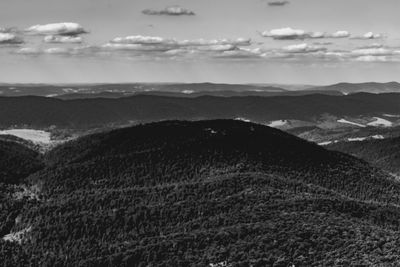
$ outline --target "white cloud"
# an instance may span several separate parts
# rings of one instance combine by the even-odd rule
[[[323,47],[319,46],[307,45],[309,44],[304,43],[303,44],[299,44],[291,45],[284,47],[282,50],[286,52],[293,53],[311,53],[315,52],[326,51],[327,49]]]
[[[161,37],[144,36],[138,35],[137,36],[117,37],[112,40],[111,43],[128,44],[158,44],[175,43],[175,41],[171,39],[165,39]]]
[[[168,50],[172,49],[172,47],[164,45],[148,45],[140,44],[122,43],[108,43],[101,46],[103,48],[112,50],[139,51],[168,51]]]
[[[295,29],[288,27],[284,28],[261,32],[263,33],[260,34],[264,37],[270,37],[276,40],[292,40],[301,39],[299,40],[308,39],[332,38],[346,38],[350,37],[351,34],[347,31],[338,31],[334,33],[317,32],[307,31],[300,29]]]
[[[254,57],[256,54],[243,48],[251,45],[251,39],[246,38],[228,39],[205,39],[183,40],[151,36],[135,35],[137,36],[118,37],[113,39],[108,43],[101,46],[100,49],[108,52],[112,51],[116,53],[119,51],[129,56],[139,57],[159,58],[157,57],[183,58],[194,57],[196,56],[200,58],[221,57],[231,58],[246,57]]]
[[[153,52],[165,52],[166,55],[171,55],[175,56],[180,55],[191,55],[199,53],[213,53],[236,50],[242,46],[248,46],[251,44],[251,40],[246,38],[228,39],[215,39],[209,40],[205,39],[185,40],[180,40],[164,38],[160,37],[135,35],[137,36],[119,37],[115,38],[108,43],[100,47],[107,50],[122,51],[141,51],[150,53]]]
[[[24,47],[14,51],[14,53],[24,55],[36,56],[43,55],[57,55],[64,56],[62,55],[69,56],[80,55],[85,56],[96,55],[95,51],[96,52],[100,50],[96,48],[91,46],[77,46],[75,47],[52,47],[48,48],[34,47]]]
[[[394,51],[391,51],[393,50],[381,47],[379,48],[369,48],[357,49],[352,51],[352,54],[362,56],[379,56],[388,55],[392,55]]]
[[[242,46],[246,46],[251,44],[251,40],[246,38],[230,39],[223,39],[217,40],[219,39],[211,40],[202,39],[190,40],[182,40],[168,39],[160,37],[146,36],[137,35],[137,36],[118,37],[111,40],[111,43],[118,44],[130,44],[151,45],[155,45],[174,46],[178,47],[189,46],[200,46],[223,45],[229,45]]]
[[[47,35],[49,36],[45,36],[43,40],[46,43],[81,43],[83,42],[83,38],[79,36],[63,36],[51,35]]]
[[[56,23],[40,25],[36,25],[32,26],[27,29],[26,28],[26,32],[30,34],[45,35],[70,35],[70,36],[82,34],[87,33],[87,32],[82,26],[77,23],[70,22],[67,22],[63,23]]]
[[[11,33],[1,33],[0,31],[0,44],[19,44],[23,43],[23,40],[16,35]]]
[[[347,31],[338,31],[334,33],[333,32],[330,36],[329,34],[328,37],[335,38],[346,38],[350,37],[351,34]]]
[[[377,34],[372,32],[368,32],[362,35],[356,36],[353,37],[353,39],[369,40],[367,39],[380,39],[384,37],[380,34]]]
[[[28,47],[24,47],[19,49],[15,52],[18,54],[33,55],[37,55],[43,52],[42,51],[42,50],[38,48]]]
[[[68,48],[56,47],[52,48],[48,48],[44,50],[45,53],[50,54],[69,54],[72,50]]]
[[[384,62],[388,61],[388,58],[385,56],[380,56],[368,55],[366,56],[362,56],[358,57],[355,59],[356,61],[367,62]]]
[[[178,16],[187,15],[191,16],[196,14],[194,12],[185,8],[178,6],[170,6],[160,10],[150,9],[146,9],[142,11],[143,14],[148,15],[159,15]]]
[[[293,29],[289,27],[285,28],[277,29],[275,29],[268,31],[266,31],[262,32],[262,36],[267,37],[271,37],[274,39],[280,40],[289,39],[304,39],[307,37],[307,33],[303,30],[297,29]]]
[[[247,38],[238,38],[236,39],[220,39],[208,40],[202,39],[192,40],[188,40],[178,41],[177,44],[181,46],[198,46],[219,45],[228,45],[243,46],[247,46],[251,44],[251,39]]]
[[[250,49],[246,48],[236,48],[238,49],[224,51],[216,56],[219,57],[224,58],[239,59],[261,59],[262,57],[262,53],[261,49],[257,48]]]

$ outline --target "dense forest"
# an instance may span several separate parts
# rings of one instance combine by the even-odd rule
[[[134,122],[138,123],[177,119],[181,120],[224,119],[245,118],[255,122],[265,123],[272,120],[289,119],[313,121],[325,114],[339,117],[348,116],[379,116],[384,113],[391,114],[400,114],[400,93],[375,94],[365,93],[359,93],[343,96],[316,94],[297,96],[276,96],[272,97],[250,96],[243,96],[223,97],[206,95],[192,98],[154,95],[137,95],[126,97],[112,98],[73,99],[67,100],[45,97],[30,96],[16,97],[0,97],[0,127],[9,127],[13,125],[27,125],[31,127],[49,127],[54,126],[68,128],[85,128],[98,127],[111,124],[121,125]]]
[[[15,142],[11,142],[0,140],[0,183],[4,183],[8,184],[12,183],[14,184],[18,183],[20,179],[24,178],[28,175],[42,168],[43,164],[38,153],[21,144]]]
[[[387,171],[400,176],[400,137],[395,137],[382,140],[367,140],[359,142],[341,142],[329,145],[328,148],[332,150],[335,150],[350,154],[367,161]]]
[[[17,185],[2,184],[1,235],[9,237],[9,232],[20,237],[17,241],[0,240],[0,261],[5,266],[322,266],[390,266],[400,263],[400,184],[382,171],[357,158],[326,149],[275,129],[255,124],[229,120],[192,122],[172,121],[147,124],[90,135],[57,147],[41,157],[42,167],[33,170]]]

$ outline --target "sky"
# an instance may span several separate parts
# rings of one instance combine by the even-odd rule
[[[400,1],[396,0],[270,0],[67,0],[0,0],[0,83],[102,83],[149,82],[203,82],[248,83],[315,84],[328,84],[340,82],[377,82],[400,81],[400,20],[398,16]]]

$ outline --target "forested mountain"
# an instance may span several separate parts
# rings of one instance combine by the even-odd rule
[[[61,84],[57,85],[45,84],[0,84],[0,94],[4,96],[26,96],[30,95],[41,96],[57,96],[65,94],[96,94],[104,92],[110,92],[124,94],[130,94],[153,91],[160,92],[180,93],[188,91],[197,93],[202,91],[215,92],[221,91],[244,92],[250,92],[254,91],[265,92],[286,93],[288,90],[283,89],[276,85],[260,84],[261,85],[243,84],[204,83],[117,83],[115,84]]]
[[[379,93],[400,93],[400,84],[396,82],[381,83],[373,82],[367,82],[365,83],[340,83],[329,85],[320,86],[300,85],[260,84],[234,84],[212,83],[132,83],[110,84],[60,84],[56,85],[46,84],[0,84],[0,95],[5,96],[26,96],[33,95],[37,96],[58,97],[67,99],[80,98],[91,98],[95,96],[107,98],[112,98],[120,96],[142,93],[157,95],[178,95],[186,94],[186,96],[212,95],[217,96],[247,96],[251,95],[266,96],[289,95],[303,95],[316,93],[332,95],[340,95],[343,93],[356,93],[360,92]]]
[[[396,82],[381,83],[373,82],[368,82],[364,83],[339,83],[331,85],[319,87],[315,87],[311,89],[318,90],[332,90],[341,92],[346,93],[357,93],[362,92],[377,93],[375,94],[382,93],[390,93],[388,92],[395,93],[399,93],[400,91],[400,83]]]
[[[20,206],[14,206],[7,222],[15,221],[10,233],[23,233],[19,242],[0,241],[0,260],[4,266],[269,266],[340,266],[393,265],[400,261],[400,208],[400,184],[363,161],[341,153],[328,150],[278,130],[255,124],[229,120],[189,122],[172,121],[148,124],[91,135],[59,146],[44,156],[45,168],[30,175],[25,181],[27,189],[35,186],[41,189],[39,200],[23,202]],[[2,209],[2,217],[10,209]]]
[[[256,90],[244,91],[224,90],[216,91],[197,91],[189,90],[185,92],[163,91],[149,91],[129,93],[125,92],[111,92],[107,91],[96,93],[76,93],[62,94],[53,97],[66,100],[77,99],[107,98],[118,98],[136,95],[163,96],[170,97],[178,97],[191,98],[203,96],[230,97],[235,97],[243,96],[241,97],[252,96],[270,97],[277,96],[299,96],[316,94],[333,95],[339,96],[344,94],[338,91],[322,90],[309,90],[289,91],[283,90],[279,91],[279,88],[265,88],[264,90],[260,89]]]
[[[30,149],[23,145],[13,142],[6,141],[0,140],[0,183],[7,183],[15,184],[30,174],[38,170],[44,166],[40,158],[38,153]]]
[[[334,150],[340,151],[345,153],[350,154],[363,159],[377,166],[395,174],[400,175],[400,136],[395,138],[390,138],[382,140],[368,140],[357,142],[341,142],[329,145],[327,148]]]
[[[63,127],[88,127],[103,126],[107,124],[125,124],[131,122],[147,122],[171,119],[189,120],[210,119],[231,119],[239,117],[262,123],[279,119],[314,120],[325,114],[329,114],[339,117],[345,116],[380,115],[384,113],[391,114],[400,114],[400,94],[381,94],[377,95],[365,93],[359,93],[345,96],[316,95],[296,96],[258,97],[254,96],[244,97],[224,97],[204,96],[193,98],[172,97],[145,95],[140,95],[115,99],[108,99],[100,98],[90,99],[64,100],[41,97],[0,97],[0,127],[9,127],[13,125],[27,125],[33,127],[48,127],[52,125]]]

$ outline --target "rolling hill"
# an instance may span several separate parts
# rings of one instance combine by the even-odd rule
[[[106,99],[102,98],[88,99],[63,100],[43,97],[0,97],[0,127],[8,127],[16,125],[27,125],[31,127],[49,127],[53,125],[60,127],[73,128],[87,128],[112,124],[122,125],[134,122],[148,122],[172,119],[187,120],[212,119],[222,119],[245,118],[254,122],[265,123],[269,121],[284,119],[311,120],[316,120],[325,114],[330,114],[340,118],[344,116],[379,116],[384,113],[393,114],[400,114],[400,94],[381,94],[377,95],[365,93],[359,93],[345,96],[319,95],[262,97],[253,96],[243,97],[223,97],[205,96],[190,98],[141,95],[115,99]]]
[[[395,137],[382,140],[368,140],[357,142],[340,142],[327,146],[328,149],[334,150],[353,155],[357,157],[365,160],[379,167],[397,175],[400,175],[400,137]]]
[[[107,98],[120,98],[129,96],[140,95],[157,96],[174,97],[193,98],[203,96],[230,97],[234,97],[259,96],[263,97],[286,96],[299,96],[315,94],[334,95],[339,96],[344,94],[337,91],[313,90],[286,91],[282,91],[271,89],[270,90],[266,89],[264,90],[259,89],[255,90],[241,91],[227,90],[205,91],[199,91],[187,90],[187,92],[161,91],[149,91],[129,93],[125,92],[115,92],[105,91],[97,93],[76,93],[62,94],[53,97],[56,98],[65,100],[80,99]]]
[[[45,168],[31,174],[26,180],[26,186],[40,186],[41,201],[24,203],[13,216],[18,219],[10,231],[14,235],[22,233],[19,242],[0,241],[0,258],[5,266],[33,265],[38,266],[247,266],[310,266],[333,265],[341,266],[394,264],[399,261],[400,223],[400,183],[363,161],[339,152],[330,151],[276,129],[256,124],[230,120],[214,120],[193,122],[171,121],[147,124],[90,135],[61,145],[44,155]]]
[[[373,82],[367,82],[365,83],[341,83],[325,86],[312,88],[312,90],[325,90],[330,91],[330,90],[353,94],[354,93],[365,92],[378,94],[383,93],[400,93],[400,83],[396,82],[381,83]]]
[[[400,84],[396,82],[381,83],[373,82],[367,82],[365,83],[341,83],[321,86],[299,85],[263,84],[234,84],[212,83],[137,83],[103,84],[4,84],[0,84],[0,95],[5,96],[38,96],[57,97],[66,99],[92,98],[95,96],[106,98],[112,98],[143,93],[154,95],[161,95],[170,96],[175,94],[190,97],[194,97],[203,95],[224,96],[248,96],[252,95],[263,96],[293,95],[320,94],[337,95],[362,92],[377,93],[400,93]]]

